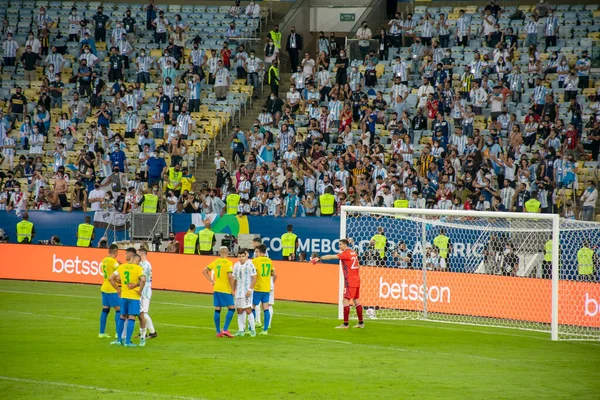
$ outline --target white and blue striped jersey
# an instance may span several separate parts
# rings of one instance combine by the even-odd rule
[[[143,290],[141,294],[144,298],[149,299],[151,298],[152,294],[152,267],[148,260],[144,261],[141,261],[139,265],[143,268],[145,277],[146,277],[146,282]]]
[[[236,298],[246,298],[246,292],[251,289],[252,281],[252,277],[258,275],[254,266],[251,260],[247,260],[244,264],[237,262],[234,264],[233,271],[234,278],[236,281]]]

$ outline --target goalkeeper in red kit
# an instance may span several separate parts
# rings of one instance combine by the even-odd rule
[[[363,308],[359,301],[360,293],[360,280],[358,256],[356,252],[350,248],[349,239],[340,239],[339,244],[341,252],[338,254],[320,256],[320,260],[333,260],[337,259],[341,260],[344,279],[343,313],[344,321],[342,325],[336,327],[336,329],[348,329],[349,325],[350,302],[351,300],[356,309],[359,322],[353,328],[364,328],[363,313]],[[313,260],[319,262],[319,257]]]

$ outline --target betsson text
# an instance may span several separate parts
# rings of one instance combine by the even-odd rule
[[[395,282],[391,284],[383,280],[383,277],[380,277],[379,293],[379,297],[385,299],[390,297],[395,300],[399,299],[411,301],[423,301],[425,296],[425,289],[423,285],[420,285],[408,283],[403,279],[400,284]],[[433,303],[450,303],[450,288],[445,286],[440,287],[436,286],[429,286],[427,289],[427,300]]]
[[[52,273],[61,273],[83,275],[101,275],[99,265],[100,263],[96,261],[82,260],[77,256],[74,260],[72,259],[64,259],[58,258],[54,253],[53,258]]]

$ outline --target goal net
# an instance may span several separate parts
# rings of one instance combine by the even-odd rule
[[[361,262],[361,301],[368,317],[382,319],[417,319],[552,332],[552,340],[600,340],[600,285],[598,281],[598,246],[600,242],[600,224],[562,219],[552,214],[507,213],[343,206],[341,218],[341,236],[352,240]],[[343,282],[340,274],[340,317]]]

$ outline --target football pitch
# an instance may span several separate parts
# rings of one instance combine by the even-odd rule
[[[337,306],[278,301],[274,307],[274,321],[268,337],[215,338],[213,319],[212,296],[154,290],[150,311],[159,337],[149,340],[144,348],[124,348],[109,345],[110,339],[98,339],[100,307],[99,286],[13,281],[0,281],[0,393],[6,399],[236,399],[404,399],[409,398],[466,399],[598,399],[600,395],[600,342],[552,342],[548,333],[415,321],[391,321],[367,320],[365,329],[337,330]],[[107,323],[107,333],[115,333],[112,310]],[[237,330],[237,320],[234,316],[231,331]]]

